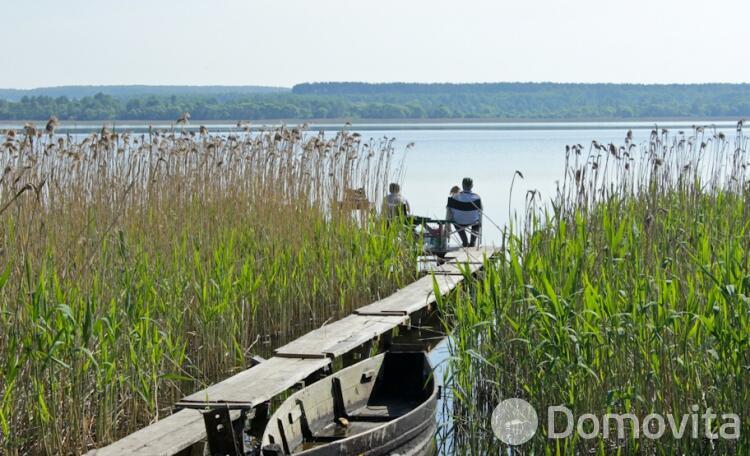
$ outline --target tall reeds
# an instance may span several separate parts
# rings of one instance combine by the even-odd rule
[[[739,124],[734,139],[709,127],[694,127],[692,131],[672,133],[656,128],[644,144],[633,145],[629,134],[623,146],[594,144],[586,150],[578,144],[567,148],[567,164],[558,194],[548,207],[532,203],[523,222],[504,231],[504,255],[484,272],[483,283],[443,306],[455,328],[452,361],[454,404],[454,442],[458,454],[488,454],[508,450],[493,434],[489,421],[494,407],[504,398],[521,397],[536,407],[541,426],[534,439],[513,451],[522,454],[741,454],[750,451],[748,436],[750,431],[750,239],[750,201],[748,141]],[[691,437],[692,426],[681,439],[668,430],[660,440],[651,440],[630,427],[620,440],[613,429],[609,437],[581,438],[576,431],[567,439],[548,439],[547,406],[565,405],[577,416],[633,413],[643,421],[651,412],[679,417],[712,410],[720,415],[707,426],[700,421],[698,438]],[[740,440],[709,439],[705,435],[718,432],[722,413],[737,413],[742,419]]]
[[[261,132],[239,131],[217,136],[170,131],[133,135],[106,128],[81,140],[54,134],[55,121],[42,134],[31,124],[22,132],[5,132],[0,149],[0,454],[75,454],[112,441],[168,413],[174,400],[247,367],[251,354],[269,354],[273,348],[407,282],[416,271],[412,251],[400,238],[398,228],[381,222],[368,211],[352,211],[344,199],[348,189],[362,188],[369,199],[379,199],[396,171],[395,152],[390,139],[364,141],[359,135],[345,131],[329,136],[286,127]]]

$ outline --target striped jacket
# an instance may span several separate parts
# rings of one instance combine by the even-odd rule
[[[468,191],[462,191],[456,195],[448,198],[447,206],[448,218],[458,225],[466,226],[478,224],[482,218],[480,212],[482,208],[481,198],[478,194]]]

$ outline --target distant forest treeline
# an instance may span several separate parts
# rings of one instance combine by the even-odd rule
[[[113,85],[91,86],[80,85],[82,86],[69,86],[43,87],[31,89],[0,89],[0,99],[11,101],[19,101],[24,97],[47,96],[55,98],[63,96],[68,98],[75,99],[92,96],[100,93],[122,99],[127,99],[141,97],[149,95],[165,96],[178,95],[218,95],[231,94],[235,95],[248,94],[290,92],[288,88],[260,86],[210,86],[146,85]]]
[[[648,85],[618,84],[497,83],[489,84],[424,84],[402,83],[377,84],[357,83],[307,83],[297,85],[291,90],[247,87],[242,90],[230,87],[201,88],[197,87],[151,88],[139,92],[136,86],[131,86],[126,94],[113,88],[91,95],[93,89],[60,91],[53,97],[49,92],[39,95],[24,95],[16,101],[0,98],[0,120],[43,120],[54,114],[61,120],[174,120],[183,112],[189,111],[193,120],[316,119],[465,119],[497,118],[502,119],[617,119],[673,117],[750,117],[750,84]]]

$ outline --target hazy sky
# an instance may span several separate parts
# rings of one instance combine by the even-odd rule
[[[382,81],[452,81],[665,82],[750,82],[749,32],[750,28],[750,0],[621,0],[526,0],[522,1],[362,0],[65,0],[10,0],[2,6],[0,87],[24,88],[73,84],[212,84],[289,86],[297,82],[333,80]]]

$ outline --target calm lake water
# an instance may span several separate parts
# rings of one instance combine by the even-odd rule
[[[443,218],[445,214],[445,205],[449,190],[454,185],[460,185],[462,178],[468,176],[473,178],[476,192],[481,195],[485,213],[482,241],[486,244],[498,243],[500,234],[498,227],[505,225],[514,212],[522,216],[527,191],[534,190],[541,192],[542,201],[549,201],[555,194],[557,181],[561,181],[563,177],[566,145],[581,144],[587,149],[593,140],[606,144],[622,145],[628,129],[632,129],[635,143],[639,144],[649,139],[654,123],[635,122],[616,124],[608,123],[576,124],[497,124],[496,128],[491,128],[491,124],[476,124],[474,128],[462,123],[456,127],[442,125],[438,128],[424,127],[408,129],[404,127],[361,131],[364,137],[390,136],[396,138],[397,148],[403,149],[412,141],[415,146],[405,153],[402,193],[410,202],[413,213],[421,215]],[[667,122],[663,126],[675,132],[683,129],[688,135],[694,122]],[[717,123],[717,128],[731,138],[736,128],[736,122]],[[515,179],[511,196],[511,184],[515,171],[520,171],[524,177]]]

